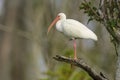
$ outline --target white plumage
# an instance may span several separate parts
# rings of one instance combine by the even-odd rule
[[[71,19],[66,19],[66,15],[63,13],[59,13],[56,18],[51,24],[48,29],[48,30],[47,34],[55,23],[56,23],[56,29],[60,32],[64,34],[69,37],[69,38],[74,40],[74,59],[77,59],[76,54],[76,44],[75,39],[83,38],[88,39],[92,39],[96,41],[97,39],[97,37],[94,32],[93,32],[84,25],[78,21]]]
[[[70,38],[83,38],[97,40],[97,36],[89,29],[85,26],[79,22],[75,20],[71,19],[66,19],[62,20],[63,19],[59,20],[56,24],[56,29],[61,32],[63,33]]]

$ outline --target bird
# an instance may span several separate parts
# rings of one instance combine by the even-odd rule
[[[74,54],[74,60],[77,60],[76,47],[76,39],[91,39],[95,41],[99,40],[98,39],[95,33],[88,28],[83,24],[76,20],[72,19],[67,19],[65,13],[59,13],[53,21],[48,28],[47,33],[48,34],[53,26],[56,24],[56,27],[57,31],[61,32],[62,33],[66,36],[71,40],[73,40]]]

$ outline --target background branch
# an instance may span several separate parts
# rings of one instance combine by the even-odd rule
[[[106,75],[102,75],[104,74],[101,72],[99,74],[95,72],[96,71],[92,69],[89,65],[84,62],[82,61],[84,60],[76,60],[62,56],[56,55],[57,56],[53,57],[55,60],[68,63],[81,68],[87,72],[93,79],[94,80],[110,80],[104,76]]]

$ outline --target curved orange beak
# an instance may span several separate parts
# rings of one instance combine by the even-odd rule
[[[58,15],[50,25],[48,28],[47,34],[47,36],[49,32],[55,23],[59,20],[60,20],[60,17]]]

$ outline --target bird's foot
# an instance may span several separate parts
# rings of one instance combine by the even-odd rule
[[[73,60],[76,61],[78,60],[77,57],[74,57]],[[71,64],[71,68],[73,69],[74,67],[75,66]]]
[[[75,62],[77,59],[78,61],[77,57],[74,57]]]

